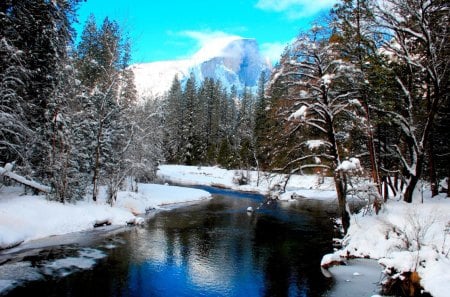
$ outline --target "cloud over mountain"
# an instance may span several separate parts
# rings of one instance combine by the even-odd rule
[[[140,64],[136,64],[132,66],[135,76],[135,80],[138,91],[142,96],[162,96],[169,88],[176,74],[183,83],[192,72],[198,81],[202,81],[206,78],[212,78],[220,80],[225,88],[229,89],[234,85],[238,90],[242,90],[245,86],[250,87],[256,87],[261,72],[270,69],[270,64],[261,53],[256,39],[250,39],[224,34],[201,34],[200,32],[188,31],[183,32],[198,40],[202,47],[190,59],[157,62]]]

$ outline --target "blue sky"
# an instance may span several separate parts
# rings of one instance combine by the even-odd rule
[[[248,38],[254,38],[258,41],[261,51],[273,61],[278,57],[284,47],[304,28],[309,28],[312,22],[322,14],[330,9],[337,0],[218,0],[214,1],[158,0],[89,0],[81,2],[78,12],[78,19],[80,24],[75,27],[79,33],[88,16],[93,13],[99,23],[107,16],[117,21],[125,32],[130,35],[133,49],[133,62],[147,62],[187,58],[196,52],[204,44],[218,37],[223,37],[229,35],[236,35]]]

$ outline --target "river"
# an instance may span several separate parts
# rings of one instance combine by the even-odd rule
[[[0,273],[11,276],[10,288],[5,296],[176,296],[324,296],[332,285],[332,281],[324,277],[320,269],[321,257],[332,250],[333,227],[330,218],[334,205],[312,200],[306,201],[264,203],[264,197],[256,194],[247,194],[212,188],[202,187],[213,194],[213,199],[180,208],[158,212],[142,227],[132,227],[123,232],[117,232],[104,236],[90,236],[89,240],[80,241],[20,252],[0,266]],[[251,205],[256,211],[250,214],[245,210]]]

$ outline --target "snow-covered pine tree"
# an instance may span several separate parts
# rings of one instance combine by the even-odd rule
[[[247,87],[245,87],[242,95],[239,102],[237,134],[238,140],[237,146],[239,151],[240,167],[247,169],[255,165],[254,154],[254,137],[253,133],[254,129],[254,96]]]
[[[47,122],[45,112],[52,94],[54,94],[58,74],[65,65],[67,56],[67,47],[70,43],[72,35],[70,24],[77,1],[4,1],[0,4],[1,40],[0,47],[2,55],[0,72],[2,101],[1,105],[3,114],[2,119],[10,119],[2,122],[1,131],[4,137],[2,149],[6,153],[2,157],[17,159],[19,167],[28,167],[27,173],[34,173],[39,179],[45,175],[45,169],[41,167],[48,153],[41,145],[49,142],[49,139],[42,139]]]
[[[269,133],[269,129],[270,121],[268,114],[268,99],[265,92],[266,90],[267,76],[264,71],[260,76],[258,83],[258,88],[256,98],[254,113],[254,135],[255,159],[259,168],[265,164],[267,164],[267,150],[265,140],[265,136]]]
[[[204,152],[201,159],[210,164],[215,164],[216,160],[219,141],[220,113],[220,100],[221,84],[217,80],[217,82],[210,78],[206,78],[203,82],[199,90],[199,97],[200,105],[202,108],[198,120],[202,125],[202,133],[199,138],[205,140],[203,146]]]
[[[183,138],[181,152],[181,159],[183,163],[187,165],[191,165],[195,164],[198,159],[199,140],[197,136],[197,114],[196,112],[198,107],[196,81],[195,77],[192,73],[188,79],[184,90],[183,95],[185,102],[185,111],[184,115],[182,136]]]
[[[89,136],[85,141],[89,149],[86,153],[92,159],[88,162],[91,167],[93,190],[93,200],[97,200],[98,188],[101,182],[107,183],[110,202],[113,203],[118,189],[126,174],[128,168],[125,161],[125,153],[130,144],[130,127],[127,122],[124,111],[136,100],[132,86],[126,87],[127,72],[124,68],[128,63],[129,53],[127,49],[127,43],[123,41],[118,24],[106,18],[103,22],[101,27],[97,29],[94,17],[90,17],[83,31],[77,54],[77,62],[79,78],[85,90],[84,99],[85,107],[84,126],[80,127],[79,133]],[[128,84],[132,83],[128,79]]]
[[[183,142],[183,131],[185,107],[184,106],[183,93],[180,80],[175,75],[170,89],[164,101],[164,117],[165,121],[164,126],[164,134],[165,159],[169,162],[179,162],[181,159],[181,150]]]
[[[27,162],[25,157],[26,145],[26,141],[32,136],[32,131],[27,124],[26,117],[26,112],[29,107],[26,96],[25,88],[29,75],[29,70],[24,66],[25,52],[14,45],[14,41],[9,39],[8,34],[4,32],[14,24],[3,10],[0,14],[0,35],[4,36],[0,41],[0,140],[0,162],[3,164],[17,160],[23,162]]]

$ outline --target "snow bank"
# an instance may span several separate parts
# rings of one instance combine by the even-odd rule
[[[97,222],[108,222],[114,225],[125,225],[129,222],[138,222],[143,220],[135,216],[144,213],[149,209],[160,208],[166,205],[206,199],[212,196],[207,192],[202,190],[149,184],[139,184],[139,193],[127,192],[119,192],[117,202],[113,208],[106,203],[105,195],[101,195],[98,202],[88,201],[81,201],[75,204],[64,204],[46,200],[44,196],[20,196],[23,191],[19,188],[3,188],[0,193],[0,249],[8,248],[26,241],[51,236],[92,229]]]
[[[157,209],[165,206],[191,202],[210,198],[211,194],[203,190],[190,188],[155,184],[138,184],[139,193],[129,192],[119,192],[116,205],[114,206],[124,208],[130,211],[134,214],[140,214],[144,213],[150,209]]]
[[[401,278],[403,273],[417,271],[421,279],[420,283],[426,291],[435,297],[446,297],[450,289],[450,199],[440,196],[431,199],[426,195],[423,203],[414,203],[410,204],[400,201],[391,200],[385,203],[378,216],[373,213],[364,215],[360,213],[352,216],[349,230],[343,241],[343,248],[330,255],[325,255],[321,264],[326,265],[328,261],[335,261],[340,257],[352,256],[357,257],[369,257],[373,259],[378,259],[380,264],[385,268],[384,272],[394,278]]]
[[[160,165],[157,175],[163,180],[178,184],[189,185],[201,185],[222,187],[235,190],[242,191],[255,192],[263,194],[267,194],[272,190],[283,185],[286,181],[287,175],[283,174],[274,174],[263,172],[240,170],[228,170],[217,167],[206,167],[175,165]],[[288,200],[293,196],[322,199],[335,199],[336,195],[334,189],[333,179],[329,177],[323,177],[315,175],[292,175],[287,182],[286,193],[278,198]],[[236,182],[242,175],[249,181],[244,185],[240,185]]]

